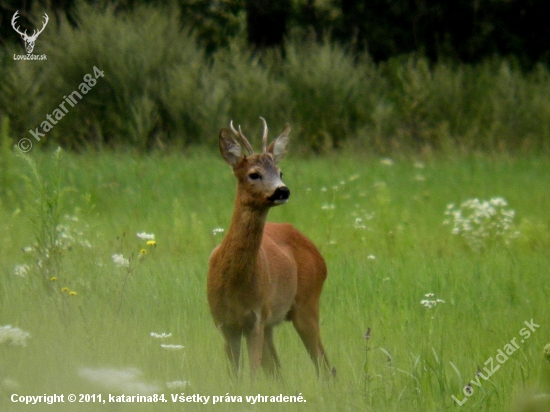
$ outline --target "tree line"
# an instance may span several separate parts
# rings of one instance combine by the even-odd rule
[[[254,49],[279,48],[284,51],[284,41],[292,30],[320,41],[328,36],[355,52],[368,52],[375,62],[385,61],[394,56],[416,52],[434,61],[442,59],[466,63],[476,63],[496,55],[515,59],[526,70],[541,62],[547,65],[550,61],[550,26],[543,17],[550,14],[550,3],[546,0],[291,0],[175,0],[168,2],[157,0],[124,0],[112,3],[101,0],[88,0],[89,4],[99,7],[111,7],[121,12],[130,10],[140,5],[179,7],[182,26],[191,29],[202,46],[210,53],[227,46],[233,37],[245,31],[248,44]],[[17,9],[21,17],[22,28],[30,30],[40,25],[42,13],[47,10],[52,14],[54,24],[66,15],[71,24],[78,26],[71,13],[77,2],[70,0],[52,2],[45,0],[22,2],[18,0],[1,1],[0,44],[21,41],[11,26],[11,18]]]

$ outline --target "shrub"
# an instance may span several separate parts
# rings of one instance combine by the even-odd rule
[[[92,144],[96,146],[129,144],[138,148],[148,148],[157,139],[174,139],[189,130],[195,131],[194,127],[180,128],[182,116],[173,100],[199,95],[200,85],[199,79],[203,62],[202,52],[195,46],[194,40],[181,29],[176,11],[139,7],[134,12],[117,15],[110,9],[99,11],[81,2],[75,14],[79,28],[73,27],[63,20],[56,35],[51,34],[44,40],[48,62],[44,67],[42,78],[34,80],[40,84],[40,96],[32,116],[26,116],[24,131],[39,125],[42,120],[63,102],[64,98],[77,89],[86,74],[94,74],[94,66],[103,72],[105,77],[98,77],[91,91],[83,97],[46,136],[44,141],[56,141],[66,146],[73,147]],[[19,75],[7,84],[14,90],[11,94],[18,94],[26,83]],[[183,71],[187,72],[184,81],[177,81]],[[26,113],[19,109],[18,114],[20,118]],[[24,72],[25,77],[36,76],[36,72],[29,75]]]
[[[474,66],[441,62],[434,64],[424,57],[416,55],[392,58],[386,63],[375,65],[366,54],[352,55],[345,48],[330,41],[300,40],[297,34],[288,39],[284,56],[274,51],[252,53],[244,43],[244,32],[228,41],[228,46],[206,55],[186,28],[182,28],[177,6],[139,7],[132,11],[115,12],[110,8],[103,10],[81,3],[75,10],[76,29],[63,18],[57,30],[46,30],[40,38],[39,52],[48,55],[48,61],[13,61],[14,45],[0,49],[0,114],[9,116],[13,139],[30,138],[29,131],[36,128],[85,81],[84,76],[91,74],[90,90],[58,120],[40,141],[73,148],[130,146],[142,152],[157,147],[207,143],[211,147],[218,130],[232,119],[250,136],[261,128],[258,117],[265,117],[272,130],[290,122],[303,147],[316,152],[340,147],[353,138],[356,146],[381,152],[406,148],[417,150],[458,146],[467,150],[550,150],[550,74],[545,66],[537,66],[532,73],[524,73],[512,62],[498,57]]]
[[[221,119],[221,125],[227,126],[227,122],[231,119],[242,126],[245,135],[251,134],[251,140],[254,141],[254,131],[258,131],[257,135],[261,136],[261,123],[257,117],[261,116],[265,118],[272,131],[269,136],[274,137],[273,133],[280,132],[286,122],[291,122],[291,101],[287,84],[278,75],[277,69],[282,63],[281,57],[275,53],[262,56],[254,55],[235,41],[228,50],[223,50],[214,55],[211,76],[224,91],[226,119]]]
[[[374,66],[369,62],[356,63],[351,55],[338,45],[327,41],[321,43],[292,41],[288,46],[283,76],[289,89],[292,118],[303,133],[309,146],[317,150],[328,147],[333,148],[339,147],[348,136],[354,135],[360,126],[367,121],[374,105],[373,96],[375,77],[373,76]]]

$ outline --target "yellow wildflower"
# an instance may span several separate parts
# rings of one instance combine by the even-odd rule
[[[69,292],[69,288],[65,287],[64,287],[60,290],[64,293]]]
[[[141,249],[140,252],[141,255],[144,255],[148,252],[144,249]]]
[[[145,243],[149,246],[156,246],[156,241],[154,240],[150,240]]]
[[[78,293],[74,291],[70,291],[69,294],[69,296],[76,296],[77,294]]]
[[[54,276],[50,278],[50,282],[51,280],[52,282],[57,280],[58,278]]]

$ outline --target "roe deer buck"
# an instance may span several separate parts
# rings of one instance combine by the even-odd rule
[[[290,224],[265,223],[270,208],[287,202],[291,193],[281,180],[282,174],[277,165],[285,155],[291,127],[286,125],[280,136],[267,146],[268,129],[265,119],[261,118],[264,127],[262,153],[254,154],[251,146],[239,127],[238,132],[230,122],[230,128],[248,152],[248,156],[244,155],[240,146],[225,127],[220,131],[219,145],[222,156],[232,168],[238,182],[233,214],[230,226],[222,242],[211,254],[207,282],[208,301],[214,321],[224,336],[226,353],[233,370],[237,375],[240,362],[241,341],[244,334],[247,343],[251,374],[254,375],[260,365],[270,374],[278,374],[280,365],[273,342],[273,327],[284,320],[291,320],[315,365],[318,375],[320,365],[328,371],[328,362],[320,339],[319,320],[319,301],[327,271],[325,261],[313,243]]]

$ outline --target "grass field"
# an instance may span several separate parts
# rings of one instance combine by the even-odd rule
[[[211,320],[206,301],[205,284],[208,255],[221,238],[231,216],[235,184],[231,171],[217,153],[200,150],[186,154],[137,156],[130,153],[64,154],[56,162],[55,155],[31,152],[26,159],[3,151],[0,191],[0,326],[12,325],[0,330],[0,410],[115,411],[237,410],[372,411],[519,411],[511,406],[518,392],[537,385],[545,371],[542,350],[550,340],[550,255],[550,159],[546,157],[513,157],[498,155],[384,159],[348,154],[304,159],[291,154],[280,164],[292,195],[288,204],[271,210],[269,220],[291,222],[315,242],[327,260],[329,274],[321,301],[322,335],[329,359],[338,372],[335,381],[317,380],[313,367],[290,323],[276,329],[276,344],[283,366],[281,382],[262,376],[250,383],[246,361],[242,380],[232,380],[226,370],[222,339]],[[449,205],[475,198],[485,200],[502,197],[515,212],[508,239],[490,232],[474,251],[460,234],[452,234],[453,225],[443,225]],[[167,401],[154,404],[68,403],[68,394],[119,395],[163,393]],[[10,401],[11,395],[65,394],[65,403],[27,405]],[[295,403],[262,402],[253,404],[245,396],[256,395],[302,396],[307,402]],[[172,403],[171,394],[210,396],[208,403]],[[499,367],[488,380],[479,379],[478,368],[491,370],[490,357]],[[135,235],[143,232],[155,235],[155,246]],[[172,334],[165,338],[152,337],[150,332]],[[525,325],[532,321],[540,327]]]

